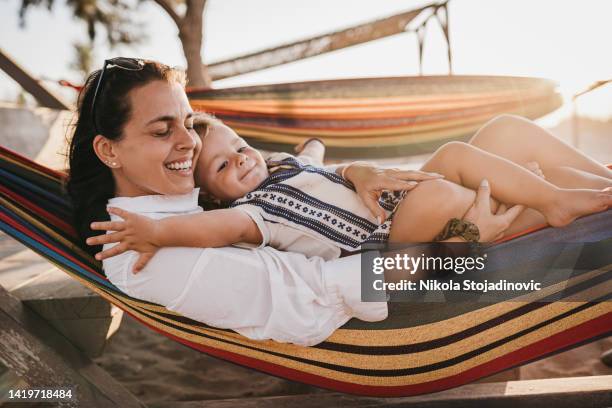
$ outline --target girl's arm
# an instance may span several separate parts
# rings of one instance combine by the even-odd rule
[[[258,227],[252,219],[244,212],[235,208],[208,211],[191,215],[168,217],[158,221],[157,241],[160,247],[174,246],[191,247],[223,247],[243,242],[260,245],[263,239]]]
[[[322,166],[323,162],[325,153],[325,146],[323,142],[319,139],[315,138],[310,138],[296,146],[294,150],[299,158],[308,158]]]
[[[221,247],[243,242],[260,245],[263,239],[259,230],[254,221],[244,212],[236,208],[215,210],[188,215],[168,217],[160,220],[155,220],[145,216],[133,213],[117,208],[108,208],[109,213],[121,217],[124,221],[95,222],[90,226],[94,230],[105,230],[114,232],[89,238],[86,244],[93,245],[100,245],[110,243],[120,243],[114,247],[96,254],[96,259],[101,260],[120,254],[128,250],[132,250],[142,253],[153,253],[162,247],[178,246],[187,247]]]

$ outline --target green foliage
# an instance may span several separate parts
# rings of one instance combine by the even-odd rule
[[[80,74],[83,79],[85,79],[89,73],[93,71],[93,48],[91,44],[85,43],[75,42],[73,44],[74,52],[73,57],[73,61],[70,65],[70,68],[76,71]]]
[[[142,41],[145,37],[141,24],[134,23],[135,11],[140,3],[138,0],[67,0],[66,4],[72,11],[75,18],[85,24],[89,40],[92,44],[101,27],[106,33],[106,39],[111,47],[123,44],[132,44]],[[20,25],[24,28],[26,21],[26,12],[33,7],[46,7],[50,12],[56,0],[22,0],[19,12]]]

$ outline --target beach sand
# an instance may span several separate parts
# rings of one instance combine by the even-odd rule
[[[156,401],[185,401],[300,394],[326,391],[317,388],[275,377],[208,356],[172,340],[147,328],[130,317],[126,315],[119,330],[111,339],[103,355],[94,360],[103,368],[145,403]]]

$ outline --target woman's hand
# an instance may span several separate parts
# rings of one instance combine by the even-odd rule
[[[108,212],[120,217],[125,221],[92,222],[91,227],[92,230],[114,231],[111,233],[88,238],[86,243],[93,246],[111,243],[119,243],[111,248],[96,254],[96,260],[103,260],[123,253],[129,250],[133,250],[139,252],[140,256],[134,266],[133,271],[135,273],[139,272],[148,262],[159,248],[156,238],[158,235],[158,225],[156,221],[147,217],[137,214],[131,213],[122,209],[109,207]]]
[[[496,213],[492,213],[490,205],[490,190],[488,181],[485,178],[480,185],[474,203],[463,218],[465,220],[473,223],[478,227],[480,234],[480,242],[491,242],[503,237],[505,232],[512,223],[522,212],[526,207],[522,205],[516,205],[508,209],[505,204],[500,204],[497,209]]]
[[[355,162],[339,168],[335,171],[345,177],[345,179],[353,184],[356,191],[364,203],[381,224],[387,215],[378,202],[383,190],[397,191],[406,190],[410,190],[417,186],[420,181],[442,178],[445,176],[435,173],[429,173],[417,170],[401,170],[393,168],[386,169],[378,167],[366,162]]]

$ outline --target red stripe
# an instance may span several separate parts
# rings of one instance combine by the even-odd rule
[[[497,244],[508,241],[533,232],[547,228],[550,228],[550,226],[546,224],[542,224],[542,225],[535,226],[518,232],[514,234],[504,237],[496,241],[494,241],[494,244]]]
[[[99,271],[93,269],[89,266],[84,264],[80,261],[65,252],[59,248],[52,245],[36,234],[33,231],[29,230],[24,226],[18,223],[7,215],[3,213],[0,213],[0,221],[4,222],[21,232],[27,236],[35,240],[47,248],[71,261],[89,272],[93,273],[105,280],[108,280],[106,276],[102,275]]]
[[[287,367],[254,358],[194,343],[163,331],[144,322],[140,318],[134,317],[152,329],[174,340],[205,353],[232,362],[287,379],[338,391],[347,393],[367,396],[390,397],[410,396],[440,391],[469,383],[476,380],[549,354],[553,351],[565,348],[605,333],[609,332],[612,326],[612,312],[586,322],[507,354],[503,356],[455,375],[433,381],[417,384],[398,386],[373,386],[350,383],[326,378]]]
[[[0,145],[0,156],[5,156],[10,157],[20,162],[30,169],[36,169],[55,178],[59,181],[66,177],[65,173],[54,170],[37,163],[28,158],[5,147]]]
[[[76,232],[72,226],[55,215],[34,204],[29,200],[9,189],[4,186],[0,185],[0,192],[11,198],[18,203],[25,207],[40,218],[43,218],[49,221],[64,232],[69,234],[73,237],[76,237]]]

